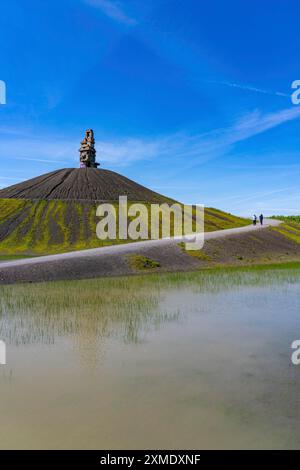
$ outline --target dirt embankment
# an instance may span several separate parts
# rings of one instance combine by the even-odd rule
[[[261,264],[267,264],[300,261],[300,245],[277,232],[272,227],[255,232],[247,233],[241,233],[225,236],[219,239],[211,239],[206,241],[203,250],[196,252],[186,252],[180,243],[173,241],[165,241],[163,246],[143,243],[133,248],[129,245],[123,246],[121,251],[115,252],[104,249],[97,250],[97,254],[91,252],[81,257],[58,259],[47,262],[41,263],[7,267],[0,268],[0,284],[4,284],[20,282],[32,282],[71,279],[79,279],[101,277],[108,277],[150,272],[190,271],[221,266],[243,266]],[[132,263],[137,256],[147,260],[147,263]]]
[[[259,230],[247,233],[233,235],[218,239],[207,240],[198,258],[196,253],[190,252],[189,256],[193,256],[198,259],[201,265],[206,267],[217,265],[250,265],[264,263],[271,263],[295,261],[300,261],[300,244],[292,240],[277,232],[275,228],[270,227],[264,230]]]

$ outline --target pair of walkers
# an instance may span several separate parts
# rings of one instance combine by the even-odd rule
[[[258,220],[257,216],[254,213],[253,220],[253,225],[256,225]],[[264,220],[263,214],[260,214],[259,219],[260,225],[263,225],[263,218]]]

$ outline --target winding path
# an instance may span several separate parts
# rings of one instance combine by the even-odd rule
[[[4,284],[14,282],[25,282],[45,280],[87,278],[105,275],[116,275],[133,273],[128,267],[126,259],[126,255],[135,254],[140,254],[144,255],[162,252],[170,257],[174,256],[174,249],[180,241],[187,241],[186,237],[174,237],[176,238],[134,242],[97,248],[51,255],[0,262],[0,283]],[[265,219],[263,226],[257,225],[258,226],[249,225],[244,227],[221,230],[205,233],[205,240],[220,238],[245,233],[263,230],[271,226],[279,225],[282,222],[272,219]],[[185,254],[181,253],[185,258],[185,263],[192,269],[194,260],[191,256],[187,263]],[[176,262],[180,264],[180,255],[176,252],[175,269],[176,267]]]

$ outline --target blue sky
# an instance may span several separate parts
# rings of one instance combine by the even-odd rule
[[[298,21],[300,6],[297,1],[253,1],[213,0],[207,2],[196,0],[68,0],[45,2],[38,0],[2,0],[0,10],[0,47],[1,55],[0,80],[5,81],[7,89],[6,104],[0,106],[0,186],[4,187],[28,178],[60,168],[78,166],[78,147],[86,128],[94,128],[97,143],[98,159],[102,167],[119,172],[157,191],[187,203],[201,203],[244,215],[251,215],[255,212],[292,214],[299,213],[300,191],[300,107],[291,103],[291,82],[300,78],[299,59],[300,38]]]

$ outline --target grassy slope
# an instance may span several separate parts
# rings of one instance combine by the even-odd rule
[[[202,267],[231,266],[237,265],[241,266],[278,263],[299,263],[300,257],[300,216],[277,216],[272,218],[283,221],[281,225],[274,227],[270,227],[266,230],[248,233],[233,237],[227,237],[221,240],[208,240],[202,250],[190,251],[186,251],[184,244],[179,244],[182,250],[191,256],[199,260]]]
[[[272,218],[274,219],[281,220],[285,222],[290,223],[288,222],[300,224],[300,215],[292,215],[290,216],[273,216]]]
[[[96,203],[84,203],[64,201],[31,201],[11,199],[0,199],[0,255],[1,259],[14,256],[31,256],[45,254],[66,252],[72,250],[79,250],[124,242],[120,240],[106,241],[99,240],[96,236],[96,224],[100,219],[96,217]],[[210,231],[243,226],[249,223],[248,219],[243,219],[209,207],[205,212],[205,231]]]
[[[283,235],[287,238],[299,244],[300,244],[300,216],[280,216],[276,217],[272,217],[279,220],[282,220],[284,223],[277,227],[275,227],[272,229]]]

